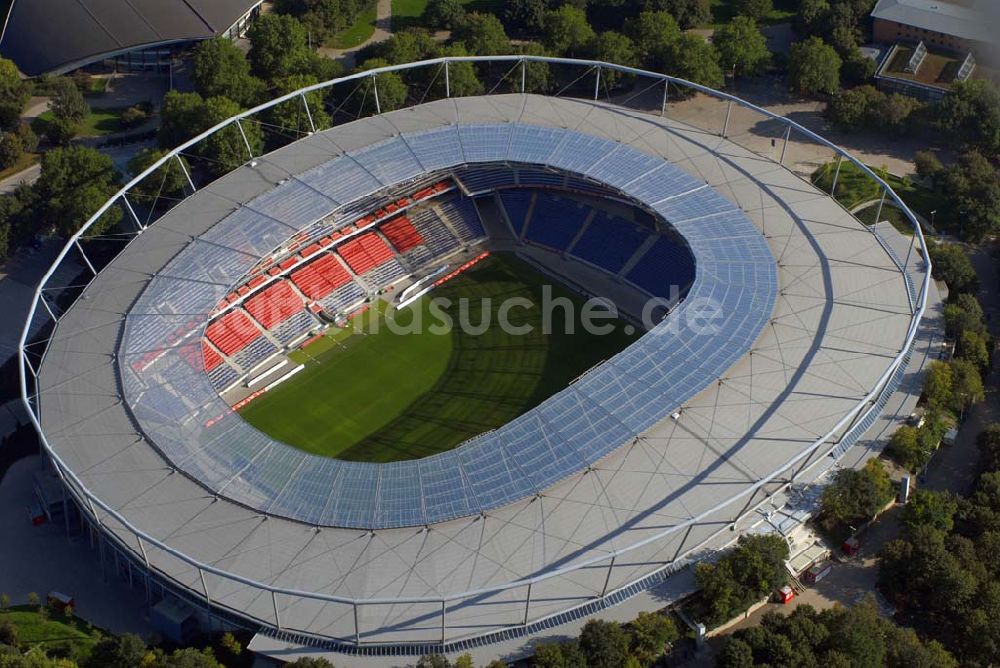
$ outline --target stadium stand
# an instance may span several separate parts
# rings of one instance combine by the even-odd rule
[[[239,310],[233,310],[226,313],[220,318],[210,323],[206,331],[207,338],[224,354],[231,357],[239,351],[243,349],[263,335],[254,325],[246,314]]]
[[[574,200],[555,196],[540,196],[536,200],[532,214],[525,233],[525,239],[557,251],[565,251],[578,233],[590,210],[578,206]]]
[[[350,275],[332,254],[323,254],[319,258],[302,268],[292,272],[289,277],[307,298],[318,300],[328,295],[352,280]]]
[[[405,216],[399,216],[386,223],[380,228],[382,232],[399,253],[405,253],[414,248],[423,244],[423,238],[413,225],[409,218]]]
[[[289,284],[283,280],[275,283],[246,300],[244,306],[251,316],[267,329],[271,330],[286,320],[304,309],[304,303]]]
[[[661,237],[650,247],[628,272],[626,278],[635,285],[655,296],[668,297],[671,285],[677,285],[683,290],[695,278],[695,268],[689,254],[675,242],[667,237]]]
[[[358,283],[351,281],[327,295],[319,301],[323,308],[333,313],[340,312],[357,303],[365,297],[365,292]]]
[[[500,194],[500,198],[504,209],[516,235],[519,237],[523,234],[524,226],[527,219],[531,203],[533,192],[529,190],[523,190],[517,189],[505,191]]]
[[[599,212],[590,222],[571,250],[572,255],[616,275],[625,265],[649,236],[649,232],[639,229],[627,221],[614,218],[603,212]]]
[[[439,206],[440,214],[444,222],[454,230],[459,239],[465,242],[470,242],[486,235],[479,220],[478,213],[473,202],[467,198],[454,198],[446,202],[442,202]]]

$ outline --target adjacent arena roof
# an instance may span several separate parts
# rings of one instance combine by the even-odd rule
[[[891,248],[833,200],[764,154],[682,122],[605,103],[533,95],[505,94],[436,101],[343,125],[302,138],[200,189],[135,238],[59,320],[38,373],[37,415],[47,445],[98,501],[130,524],[98,508],[101,526],[175,589],[238,617],[287,631],[352,643],[437,642],[480,635],[562,613],[621,589],[623,597],[720,534],[763,498],[838,446],[839,438],[867,426],[847,419],[869,405],[902,358],[919,300],[915,288],[925,275],[907,276]],[[285,461],[298,453],[258,441],[254,478],[233,475],[233,454],[205,454],[214,445],[230,450],[226,440],[175,442],[169,456],[197,455],[201,475],[215,490],[181,472],[159,452],[161,433],[146,435],[123,396],[136,397],[118,346],[134,344],[139,320],[163,321],[166,312],[148,294],[171,302],[192,297],[200,320],[262,251],[255,228],[272,226],[286,236],[320,214],[416,170],[471,160],[506,160],[508,144],[514,153],[535,149],[531,161],[553,161],[593,176],[653,205],[686,237],[697,255],[696,292],[710,287],[735,313],[717,350],[702,340],[648,335],[577,390],[558,395],[534,414],[562,419],[573,404],[581,417],[600,416],[601,426],[567,423],[571,429],[601,437],[576,446],[590,465],[564,477],[579,460],[533,479],[506,455],[517,436],[505,435],[491,461],[464,460],[475,444],[455,452],[462,466],[434,479],[433,491],[421,477],[420,488],[438,517],[454,518],[427,526],[378,529],[320,528],[262,511],[272,500],[284,515],[310,511],[339,481],[322,468],[296,492],[277,491],[292,479]],[[361,164],[382,151],[408,167],[380,165],[370,179],[328,178],[348,153]],[[460,472],[471,466],[484,481],[494,479],[498,497],[470,496]],[[321,207],[309,186],[348,189]],[[373,512],[369,490],[357,489],[360,524]],[[763,116],[728,116],[727,127],[755,127]],[[490,504],[485,513],[467,514],[465,501]],[[549,433],[555,426],[529,422],[529,433]],[[580,151],[603,151],[604,160],[582,159]],[[418,489],[416,483],[392,480],[406,494]],[[560,152],[561,141],[579,142],[577,152]],[[637,377],[651,386],[648,393],[632,384]],[[659,418],[680,406],[680,419]],[[562,453],[541,449],[550,462]],[[180,326],[188,313],[172,316]],[[199,436],[181,428],[176,436]],[[192,376],[192,387],[208,387]]]
[[[210,38],[224,33],[263,0],[11,0],[11,5],[0,41],[0,54],[14,61],[22,72],[29,76],[68,71],[117,54],[143,47]]]

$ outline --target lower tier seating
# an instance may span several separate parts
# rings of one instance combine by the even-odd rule
[[[647,239],[650,233],[624,220],[614,218],[601,211],[591,220],[586,229],[574,245],[571,251],[573,255],[604,269],[613,274],[617,274]]]
[[[658,297],[670,297],[670,286],[677,286],[681,291],[694,280],[695,268],[688,252],[668,237],[661,237],[650,247],[629,271],[626,278],[637,286]]]

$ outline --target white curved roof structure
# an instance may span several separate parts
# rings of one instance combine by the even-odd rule
[[[924,276],[830,198],[770,158],[683,123],[609,103],[521,94],[438,100],[317,132],[263,157],[202,188],[142,232],[89,285],[58,322],[38,372],[37,424],[73,491],[93,509],[103,528],[176,592],[207,601],[219,614],[354,649],[373,643],[398,647],[528,632],[535,624],[632,594],[733,524],[736,519],[825,455],[853,442],[880,407],[879,396],[897,374],[921,309],[918,288]],[[237,243],[226,229],[248,229],[255,215],[294,229],[359,194],[405,179],[410,172],[389,173],[372,163],[370,184],[308,213],[307,191],[325,193],[328,185],[317,177],[346,157],[365,165],[366,156],[427,142],[409,169],[430,168],[423,160],[446,154],[430,143],[455,141],[483,142],[481,154],[441,158],[434,170],[473,160],[500,162],[534,149],[530,162],[556,161],[560,153],[545,138],[588,142],[628,162],[582,160],[575,169],[651,205],[674,201],[661,215],[691,243],[698,264],[697,284],[732,295],[721,346],[651,333],[592,375],[594,386],[554,396],[540,411],[571,401],[577,414],[606,416],[616,427],[595,433],[591,459],[575,460],[552,478],[496,483],[522,485],[482,506],[409,518],[396,524],[353,522],[336,513],[291,520],[332,493],[323,468],[302,484],[314,492],[284,493],[291,448],[273,448],[260,474],[233,476],[232,460],[214,452],[194,475],[145,426],[126,367],[138,320],[183,322],[203,316],[260,255],[248,236]],[[159,308],[166,300],[208,294],[191,313]],[[648,391],[605,392],[601,387],[627,387],[626,367],[648,385]],[[453,493],[464,481],[446,469],[435,481],[439,493]],[[193,451],[213,445],[182,429],[174,434]],[[491,464],[468,458],[461,465],[485,476]],[[501,435],[504,453],[521,457],[508,435]],[[705,208],[684,209],[697,191]],[[169,271],[172,262],[183,262],[184,272]],[[235,414],[226,429],[241,430]],[[472,445],[451,452],[465,458]]]

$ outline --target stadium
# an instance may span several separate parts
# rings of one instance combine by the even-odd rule
[[[518,56],[439,59],[363,72],[292,93],[228,120],[170,152],[107,202],[69,243],[43,280],[21,342],[23,398],[57,473],[106,563],[154,601],[176,596],[216,623],[246,627],[282,642],[358,654],[449,652],[529,636],[617,605],[731,543],[741,532],[799,524],[812,513],[810,490],[864,434],[900,382],[924,307],[930,267],[919,226],[902,201],[866,166],[803,127],[721,92],[667,76],[602,62]],[[843,160],[856,164],[913,223],[912,231],[862,223],[800,173]],[[510,318],[534,332],[518,337],[493,326],[471,333],[401,335],[396,331],[441,300],[479,304],[468,319],[480,324],[515,296],[523,307]],[[576,309],[599,300],[610,334],[563,333],[577,315],[563,315],[554,331],[539,334],[538,312],[548,293]],[[257,155],[244,130],[277,104],[300,104],[306,131],[270,128],[279,140]],[[223,132],[246,148],[245,162],[218,178],[197,164],[197,146]],[[148,204],[137,186],[172,165],[184,172],[185,196]],[[488,93],[451,98],[448,69],[467,62],[489,74]],[[382,110],[378,85],[389,75],[424,82],[398,110]],[[315,129],[309,101],[317,90],[336,102],[333,128]],[[113,208],[129,232],[87,231]],[[541,65],[555,84],[535,93],[528,82]],[[348,99],[372,101],[347,118]]]

